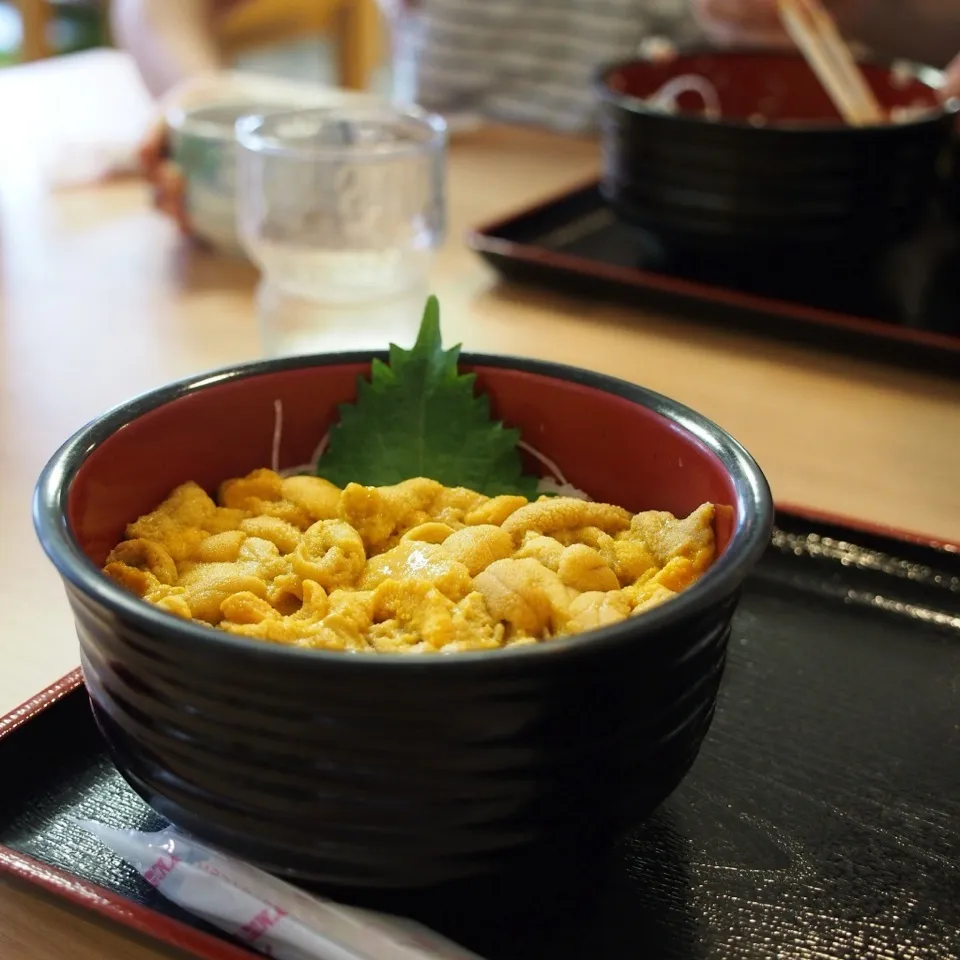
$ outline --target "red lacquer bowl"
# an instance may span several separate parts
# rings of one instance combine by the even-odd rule
[[[716,530],[721,553],[713,568],[686,593],[659,608],[602,631],[512,650],[431,657],[353,656],[265,644],[180,620],[127,594],[98,570],[126,523],[156,505],[174,486],[193,478],[212,491],[221,480],[270,463],[275,399],[285,405],[282,464],[303,463],[336,415],[337,404],[354,398],[357,376],[369,372],[369,353],[269,361],[234,368],[158,389],[105,414],[70,439],[44,468],[35,496],[35,523],[44,548],[61,573],[77,623],[84,674],[98,722],[124,777],[158,812],[201,838],[281,874],[350,888],[426,888],[453,881],[554,870],[578,851],[599,848],[653,809],[678,785],[696,756],[713,714],[732,616],[742,581],[767,545],[773,514],[768,486],[752,458],[722,430],[687,408],[630,384],[576,369],[517,359],[465,356],[496,411],[597,499],[685,514],[708,499],[722,505]]]

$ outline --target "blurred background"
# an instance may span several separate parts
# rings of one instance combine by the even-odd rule
[[[377,0],[343,3],[338,0],[311,0],[305,3],[290,3],[285,0],[249,0],[240,4],[219,22],[220,40],[238,68],[293,79],[384,91],[395,77],[387,67],[385,32]],[[109,0],[0,0],[0,67],[111,45]]]
[[[17,63],[104,45],[108,42],[107,20],[104,4],[94,0],[61,0],[55,3],[48,0],[6,0],[0,4],[0,65],[6,66]]]

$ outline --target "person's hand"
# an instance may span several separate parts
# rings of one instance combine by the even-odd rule
[[[695,15],[708,36],[715,42],[725,46],[742,45],[784,46],[792,43],[781,25],[777,0],[691,0]],[[857,21],[864,0],[827,0],[825,5],[837,20],[841,30],[847,29]]]
[[[139,168],[152,187],[154,208],[171,218],[184,235],[193,235],[186,205],[185,181],[182,171],[170,155],[170,139],[166,117],[171,110],[183,110],[223,101],[246,94],[252,96],[251,87],[264,82],[260,77],[240,75],[225,70],[188,78],[167,92],[158,103],[157,116],[138,147]]]
[[[184,177],[179,167],[170,157],[170,139],[166,119],[167,112],[174,108],[185,109],[225,98],[236,85],[235,76],[227,73],[202,74],[188,79],[166,93],[158,105],[157,115],[137,149],[140,169],[152,188],[153,204],[155,209],[174,220],[182,234],[191,235],[192,231],[187,212]]]
[[[140,167],[152,188],[154,208],[168,216],[175,222],[182,233],[188,236],[191,231],[186,209],[184,183],[182,172],[169,156],[169,140],[165,122],[161,117],[153,124],[141,144],[138,151]]]
[[[248,100],[252,109],[258,104],[283,104],[290,107],[319,108],[351,102],[369,102],[367,95],[320,87],[247,72],[218,71],[188,79],[166,93],[158,103],[156,118],[139,145],[138,154],[140,170],[152,186],[154,207],[173,220],[184,234],[193,235],[186,206],[185,183],[181,170],[171,159],[167,117],[170,113],[207,105]]]

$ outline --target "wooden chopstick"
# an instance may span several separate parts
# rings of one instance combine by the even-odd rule
[[[795,0],[779,0],[780,17],[785,29],[803,55],[846,122],[859,127],[867,122],[861,107],[853,93],[849,89],[827,49],[805,11]]]
[[[883,123],[886,119],[883,111],[858,66],[849,48],[840,33],[833,18],[818,0],[779,0],[780,15],[785,28],[799,48],[843,117],[849,124],[858,126]]]
[[[800,4],[805,7],[811,19],[817,26],[820,36],[826,41],[843,73],[857,94],[857,98],[863,107],[865,116],[873,123],[883,123],[886,118],[884,111],[865,78],[849,46],[840,33],[835,19],[819,0],[799,0]]]

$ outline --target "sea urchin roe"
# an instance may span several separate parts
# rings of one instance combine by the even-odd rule
[[[613,624],[673,598],[697,580],[715,560],[714,506],[706,503],[682,520],[659,510],[632,515],[620,507],[568,497],[491,497],[420,478],[377,489],[352,483],[342,490],[315,476],[282,477],[270,470],[261,469],[222,484],[216,502],[195,483],[182,484],[152,511],[127,526],[126,537],[109,555],[103,570],[121,586],[167,612],[265,642],[352,653],[430,654],[492,649],[536,643]]]

